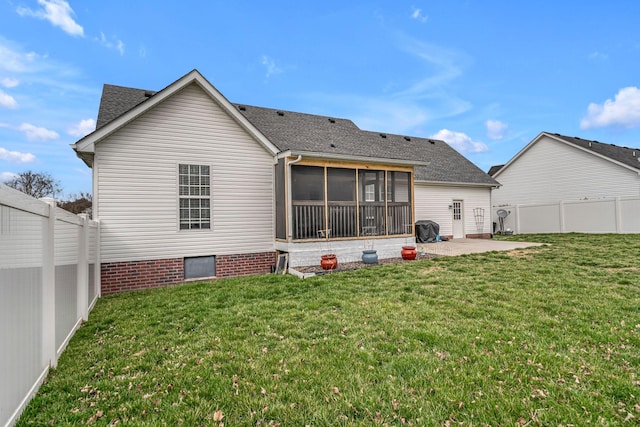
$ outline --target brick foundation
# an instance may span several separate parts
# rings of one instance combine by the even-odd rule
[[[171,285],[184,282],[184,258],[168,259],[134,261],[107,263],[101,263],[101,289],[102,295],[107,295],[132,290],[146,289]],[[276,262],[276,252],[229,255],[216,255],[216,278],[256,274],[269,273]]]
[[[242,254],[228,255],[220,255],[216,256],[216,277],[229,277],[256,274],[270,273],[272,268],[276,262],[276,252],[265,252],[263,253]]]

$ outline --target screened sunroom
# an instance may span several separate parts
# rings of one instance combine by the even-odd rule
[[[276,202],[277,218],[276,237],[281,240],[295,241],[366,239],[413,235],[412,178],[412,167],[388,167],[317,161],[291,165],[289,171],[285,170],[283,161],[276,168]],[[291,189],[286,198],[285,186]],[[289,177],[285,179],[287,172]]]

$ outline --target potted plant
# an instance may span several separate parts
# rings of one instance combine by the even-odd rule
[[[323,254],[325,255],[321,255],[321,267],[325,270],[332,270],[336,268],[338,264],[338,262],[337,258],[335,254]]]
[[[415,260],[415,259],[417,255],[417,251],[415,246],[407,245],[403,246],[402,247],[401,255],[404,260]]]
[[[373,241],[371,241],[369,245],[365,240],[365,242],[364,249],[362,253],[362,262],[366,264],[377,264],[378,262],[378,257],[377,252],[373,247]]]

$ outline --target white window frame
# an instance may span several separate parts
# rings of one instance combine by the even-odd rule
[[[193,230],[212,230],[211,205],[211,166],[203,164],[183,163],[179,163],[177,168],[178,184],[178,227],[180,231]]]

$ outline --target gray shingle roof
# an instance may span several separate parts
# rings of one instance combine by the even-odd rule
[[[640,169],[640,148],[631,148],[618,146],[595,141],[588,140],[577,137],[572,137],[566,136],[556,133],[549,133],[545,132],[569,143],[580,147],[601,155],[636,169]]]
[[[489,175],[493,177],[503,166],[504,168],[504,164],[500,164],[502,165],[495,165],[491,166],[488,172],[487,171],[488,175]]]
[[[137,105],[145,101],[156,92],[106,84],[103,87],[103,91],[100,103],[97,120],[96,129],[100,128],[126,112]]]
[[[443,141],[360,130],[351,120],[236,104],[239,111],[264,135],[281,151],[308,152],[418,162],[429,166],[419,165],[415,166],[415,177],[416,181],[472,184],[479,185],[500,185],[496,181]],[[156,92],[119,86],[104,85],[97,122],[98,129],[148,99]]]
[[[415,166],[415,179],[419,181],[499,185],[496,181],[443,141],[416,137],[367,131],[362,130],[349,120],[245,105],[236,105],[240,112],[273,143],[282,151],[288,150],[347,155],[383,159],[416,161],[416,163],[428,163],[428,166]]]

